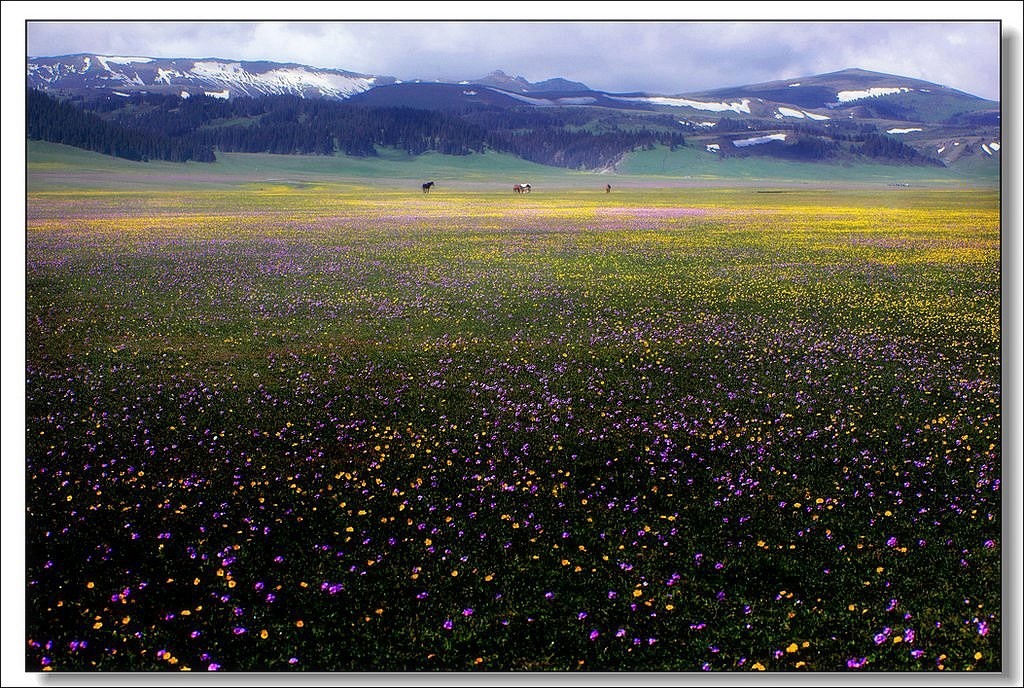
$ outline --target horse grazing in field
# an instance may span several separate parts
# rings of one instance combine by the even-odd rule
[[[605,189],[606,193],[610,193],[611,189],[611,185],[607,183]]]
[[[513,191],[517,193],[530,193],[532,187],[528,182],[523,184],[515,184],[513,187]]]
[[[430,181],[423,184],[422,183],[422,187],[423,193],[429,193],[430,189],[435,185],[435,181]]]

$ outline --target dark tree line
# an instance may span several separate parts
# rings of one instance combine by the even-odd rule
[[[215,160],[213,148],[198,143],[192,136],[176,136],[143,128],[128,126],[116,121],[110,121],[93,112],[85,111],[76,105],[55,99],[41,92],[29,89],[27,93],[26,115],[28,139],[41,140],[63,144],[135,161],[162,160],[176,162],[193,161],[210,162]]]
[[[651,118],[655,128],[620,129],[613,123],[601,122],[591,130],[582,129],[593,121],[595,115],[577,107],[544,112],[528,108],[510,110],[483,107],[456,113],[401,107],[367,107],[323,99],[305,99],[295,96],[223,99],[195,96],[185,99],[172,95],[148,93],[71,103],[32,90],[29,108],[29,137],[59,142],[131,159],[195,160],[213,161],[214,151],[289,154],[376,156],[378,147],[389,147],[414,155],[432,152],[461,156],[491,150],[512,154],[542,164],[579,169],[603,167],[629,151],[661,144],[675,148],[686,144],[682,134],[665,125],[671,120]]]
[[[916,164],[943,166],[942,162],[937,159],[924,155],[912,147],[891,137],[878,134],[871,134],[866,136],[861,144],[853,147],[852,152],[866,157],[883,159]]]
[[[644,130],[634,131],[610,131],[599,133],[548,126],[526,132],[495,131],[487,138],[489,147],[495,150],[511,152],[522,158],[536,163],[573,169],[592,169],[604,167],[616,163],[625,153],[640,149],[652,149],[658,144],[667,145],[673,148],[684,145],[683,135],[673,133],[658,133]]]

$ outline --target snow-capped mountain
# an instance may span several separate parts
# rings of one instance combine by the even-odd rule
[[[559,78],[532,83],[521,76],[510,76],[499,69],[481,78],[458,82],[459,86],[485,86],[516,98],[516,102],[541,106],[578,105],[580,94],[589,96],[587,104],[627,108],[656,108],[696,115],[703,113],[782,119],[826,120],[883,114],[890,119],[913,121],[944,120],[951,116],[982,111],[998,112],[998,104],[957,90],[920,80],[849,68],[835,73],[674,95],[641,93],[617,94],[594,91],[582,83]],[[236,61],[223,59],[161,58],[80,54],[67,56],[30,58],[27,62],[27,87],[49,92],[81,96],[118,94],[125,95],[140,91],[171,93],[184,96],[203,94],[221,98],[283,94],[344,99],[384,86],[404,85],[406,91],[439,85],[436,81],[401,82],[394,77],[360,74],[344,70],[262,61]]]
[[[717,156],[779,155],[802,160],[862,154],[850,144],[872,133],[886,136],[888,146],[905,145],[933,163],[949,165],[971,160],[985,164],[1000,157],[1000,103],[918,79],[855,69],[770,82],[670,95],[639,92],[613,93],[593,90],[583,84],[559,78],[534,83],[499,70],[480,78],[453,83],[400,79],[333,69],[262,61],[180,58],[176,59],[80,54],[71,56],[31,58],[27,61],[27,87],[64,99],[116,101],[140,93],[167,94],[185,98],[203,95],[223,99],[280,95],[348,101],[359,106],[440,111],[458,117],[460,113],[483,110],[588,108],[588,117],[601,119],[611,128],[637,129],[659,117],[658,128],[676,128],[695,146]],[[888,155],[909,155],[907,148]]]
[[[858,69],[845,69],[838,72],[685,94],[678,99],[690,101],[692,109],[729,109],[766,117],[819,119],[854,118],[879,114],[894,119],[941,121],[957,114],[985,110],[998,111],[998,104],[948,87],[916,79]],[[665,105],[686,105],[665,101]]]
[[[143,57],[79,54],[70,56],[30,58],[27,63],[27,87],[45,91],[83,95],[89,93],[110,93],[126,95],[139,91],[170,93],[185,97],[202,94],[225,98],[231,97],[290,94],[305,97],[321,97],[342,99],[380,85],[394,84],[397,80],[391,77],[366,75],[337,69],[317,68],[295,64],[235,61],[215,58],[203,59],[168,59]]]

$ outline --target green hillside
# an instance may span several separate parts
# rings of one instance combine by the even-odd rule
[[[221,153],[215,163],[132,162],[53,143],[29,141],[27,148],[27,180],[30,193],[76,188],[123,190],[137,188],[229,188],[251,183],[275,183],[300,184],[339,183],[419,189],[419,184],[430,179],[436,182],[434,193],[444,193],[445,189],[478,190],[501,190],[517,182],[528,181],[537,189],[554,186],[603,188],[607,182],[614,186],[702,184],[742,184],[766,182],[868,184],[903,183],[951,185],[990,185],[999,182],[998,165],[945,168],[871,164],[844,165],[824,163],[805,163],[766,158],[722,158],[692,145],[671,151],[664,147],[632,153],[624,158],[613,173],[578,172],[531,163],[510,155],[493,153],[453,156],[431,153],[415,156],[382,149],[378,158]]]
[[[998,182],[999,168],[994,160],[991,165],[975,165],[968,169],[961,166],[946,168],[870,163],[849,164],[821,162],[814,163],[789,161],[766,157],[725,158],[692,145],[672,151],[664,147],[635,152],[625,158],[616,170],[618,175],[713,180],[770,180],[804,182],[857,182],[980,183]]]
[[[308,156],[236,153],[220,153],[216,163],[132,162],[63,145],[30,140],[26,151],[29,191],[44,191],[71,187],[126,188],[151,186],[156,183],[176,186],[229,187],[251,182],[285,182],[294,183],[343,182],[419,187],[420,182],[434,180],[438,192],[454,182],[464,186],[502,187],[523,181],[534,183],[572,182],[574,178],[594,176],[527,162],[510,155],[494,153],[453,156],[431,153],[413,156],[383,148],[376,159],[345,156]]]

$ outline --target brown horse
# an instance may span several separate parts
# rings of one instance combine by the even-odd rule
[[[516,193],[530,193],[532,187],[528,182],[523,184],[515,184],[513,187],[513,191]]]
[[[426,183],[422,184],[422,187],[423,193],[429,193],[430,190],[435,184],[434,180]]]

